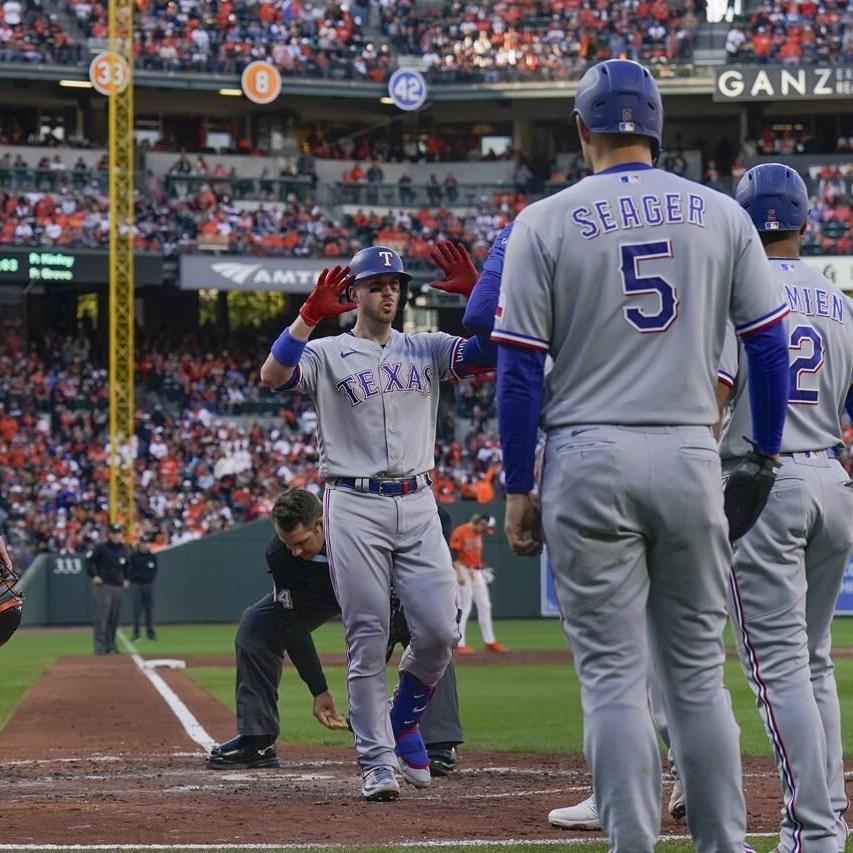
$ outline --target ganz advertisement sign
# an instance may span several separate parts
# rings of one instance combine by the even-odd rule
[[[180,287],[186,289],[208,289],[254,291],[272,290],[293,293],[309,293],[313,288],[319,273],[325,266],[334,266],[335,260],[281,258],[231,255],[217,256],[181,255],[180,260]]]
[[[815,66],[793,67],[752,65],[748,66],[718,66],[714,68],[715,82],[713,99],[718,102],[739,101],[772,101],[784,99],[829,99],[850,98],[853,94],[853,66]]]

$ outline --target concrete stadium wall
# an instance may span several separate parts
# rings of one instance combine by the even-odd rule
[[[270,590],[272,582],[264,562],[265,547],[272,533],[269,521],[262,520],[247,524],[233,530],[159,552],[159,570],[155,588],[155,623],[236,622],[245,608]],[[26,599],[23,617],[24,625],[91,625],[94,606],[94,595],[83,555],[43,555],[34,562],[22,579]],[[465,521],[474,513],[494,515],[499,523],[497,533],[485,542],[484,561],[495,569],[496,578],[491,590],[495,616],[499,618],[536,618],[540,611],[539,559],[523,559],[513,556],[506,545],[502,530],[504,506],[501,501],[484,505],[464,501],[446,506],[456,525]],[[122,605],[122,624],[131,621],[130,595],[125,595]]]

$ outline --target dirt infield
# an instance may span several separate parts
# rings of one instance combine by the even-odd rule
[[[402,840],[566,838],[569,834],[547,826],[548,810],[583,799],[589,792],[589,778],[582,757],[464,752],[460,772],[422,792],[406,786],[396,804],[366,804],[361,798],[353,751],[340,748],[282,748],[283,767],[277,770],[218,772],[206,769],[200,749],[186,734],[175,716],[129,657],[60,659],[38,682],[0,734],[0,762],[4,766],[3,843],[109,844],[248,843],[385,844]],[[769,761],[748,761],[745,772],[751,832],[773,831],[777,826],[781,800],[776,773]],[[215,739],[227,739],[234,731],[233,716],[180,672],[169,672],[163,677]],[[664,834],[684,834],[685,827],[666,818]]]

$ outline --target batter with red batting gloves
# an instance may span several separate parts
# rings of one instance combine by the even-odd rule
[[[444,538],[431,486],[439,381],[464,376],[472,367],[489,365],[489,355],[475,338],[465,339],[440,332],[403,335],[392,326],[410,277],[395,250],[377,245],[357,252],[348,266],[323,271],[297,318],[274,343],[261,371],[261,380],[270,387],[308,392],[317,410],[321,476],[325,477],[324,516],[328,561],[347,639],[350,718],[363,779],[362,795],[371,802],[397,799],[396,767],[410,784],[423,788],[430,783],[429,758],[418,726],[458,639],[456,584],[449,550]],[[392,583],[405,609],[412,639],[400,661],[400,679],[389,715],[385,679],[385,657],[389,631],[389,595]],[[355,326],[341,335],[309,340],[320,320],[357,310]],[[444,287],[458,286],[445,278]]]

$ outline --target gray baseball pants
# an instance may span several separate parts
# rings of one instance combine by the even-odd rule
[[[733,620],[742,664],[757,699],[779,768],[784,798],[779,849],[785,853],[838,853],[846,848],[847,828],[843,816],[848,804],[845,790],[839,703],[832,661],[830,628],[845,566],[853,546],[853,495],[849,477],[838,461],[822,452],[785,455],[766,507],[753,528],[736,544],[730,582]],[[738,460],[726,460],[725,471],[731,470]]]
[[[327,552],[333,585],[341,609],[348,654],[347,680],[351,721],[359,763],[364,773],[377,766],[397,768],[395,745],[388,712],[385,659],[389,629],[389,596],[392,582],[404,608],[412,640],[401,658],[400,669],[408,671],[425,684],[436,684],[446,669],[459,638],[456,601],[457,584],[447,543],[444,539],[433,494],[429,487],[401,497],[381,496],[340,487],[327,487],[324,497],[324,510]]]
[[[542,522],[558,595],[580,682],[585,725],[585,751],[603,828],[615,853],[652,852],[660,830],[661,762],[648,705],[647,686],[650,660],[658,677],[676,765],[685,788],[689,828],[699,853],[742,853],[746,827],[745,803],[742,791],[738,729],[723,682],[727,584],[731,557],[720,482],[721,466],[715,441],[708,427],[630,427],[585,425],[550,432],[546,443],[542,487]]]

